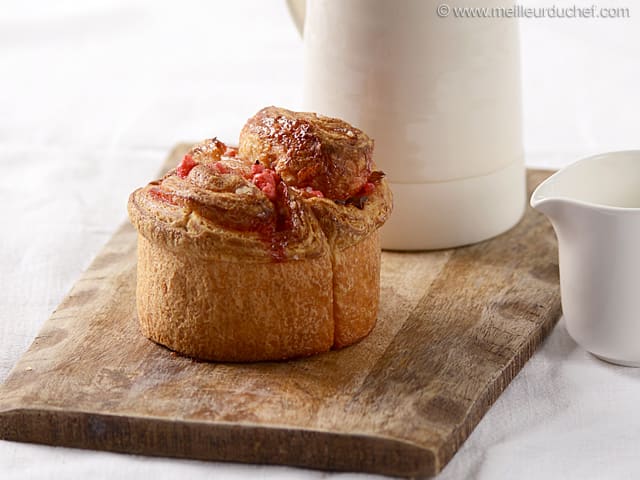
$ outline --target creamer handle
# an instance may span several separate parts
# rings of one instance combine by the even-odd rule
[[[306,9],[306,0],[285,0],[290,14],[301,36],[303,36],[305,15]]]

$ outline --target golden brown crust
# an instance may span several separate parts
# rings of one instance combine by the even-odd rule
[[[139,236],[138,251],[137,306],[142,333],[156,342],[189,356],[207,360],[240,361],[276,360],[311,355],[329,350],[333,344],[333,315],[331,262],[328,254],[319,258],[297,262],[244,263],[206,262],[170,251]]]
[[[288,228],[279,229],[278,224],[282,216],[274,204],[265,194],[243,175],[249,175],[250,166],[224,157],[215,163],[222,166],[229,173],[219,173],[208,164],[196,164],[183,179],[173,169],[161,179],[135,191],[130,195],[128,205],[129,217],[141,235],[174,251],[203,258],[234,262],[238,261],[271,262],[276,256],[293,260],[319,257],[326,250],[323,233],[315,217],[301,197],[293,192],[287,200]]]
[[[239,153],[242,157],[252,160],[257,160],[275,170],[288,185],[303,188],[310,187],[321,192],[330,199],[344,200],[356,194],[365,185],[372,170],[373,141],[362,131],[339,119],[322,116],[314,113],[294,112],[273,106],[264,108],[248,120],[240,135]]]
[[[334,348],[341,348],[352,344],[367,336],[376,324],[379,300],[380,256],[379,231],[375,231],[367,237],[356,244],[343,249],[334,248],[333,257],[334,337]]]
[[[331,246],[338,248],[346,248],[359,242],[381,227],[391,214],[392,206],[392,196],[390,188],[385,180],[380,180],[373,192],[368,195],[363,207],[359,208],[353,204],[342,205],[328,199],[315,197],[306,200],[307,205],[311,208]]]
[[[352,344],[367,335],[376,323],[379,291],[380,250],[377,230],[391,214],[391,191],[371,160],[372,143],[365,134],[341,121],[304,113],[300,114],[270,107],[251,118],[243,130],[239,152],[214,138],[192,147],[178,166],[160,179],[131,193],[128,205],[129,215],[139,234],[137,304],[142,332],[151,339],[184,354],[202,359],[233,361],[274,360],[304,356]],[[264,129],[275,124],[273,131]]]

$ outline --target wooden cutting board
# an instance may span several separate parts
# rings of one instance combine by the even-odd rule
[[[0,438],[11,440],[142,454],[212,460],[291,465],[321,469],[372,472],[398,476],[429,476],[441,471],[492,404],[561,316],[556,241],[548,221],[530,208],[517,227],[492,240],[464,248],[424,253],[383,252],[381,283],[381,306],[377,326],[369,337],[355,346],[302,360],[253,364],[204,363],[181,357],[143,338],[138,330],[134,304],[136,265],[136,233],[128,223],[118,230],[43,327],[36,339],[0,388]],[[528,171],[529,191],[551,172]],[[167,164],[175,165],[188,146],[180,145],[172,153]]]

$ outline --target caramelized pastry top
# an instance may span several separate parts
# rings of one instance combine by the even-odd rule
[[[247,121],[240,135],[239,154],[248,160],[257,160],[275,170],[288,185],[300,188],[310,188],[321,192],[330,199],[345,200],[357,194],[367,182],[372,170],[373,141],[362,131],[339,119],[322,116],[314,113],[299,113],[271,106],[264,108]]]
[[[168,248],[178,250],[188,247],[190,254],[227,261],[278,261],[311,258],[325,254],[330,245],[342,248],[354,244],[384,223],[391,211],[391,195],[381,172],[372,171],[371,151],[372,143],[365,134],[338,120],[305,113],[299,114],[271,107],[261,111],[246,124],[241,137],[240,150],[229,147],[214,137],[191,148],[178,165],[163,177],[132,193],[129,200],[129,216],[139,232],[150,240],[163,243]],[[286,112],[286,119],[275,123],[291,125],[278,135],[262,137],[252,132],[258,118],[265,118],[276,112]],[[299,138],[291,141],[285,150],[286,138],[297,134]]]

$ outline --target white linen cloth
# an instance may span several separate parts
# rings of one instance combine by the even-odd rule
[[[296,109],[301,106],[302,44],[282,1],[106,1],[58,2],[9,0],[0,4],[0,248],[0,381],[4,380],[45,321],[126,215],[127,194],[153,177],[172,145],[180,141],[195,141],[214,135],[233,143],[244,121],[262,106],[273,104]],[[482,420],[439,479],[639,478],[640,468],[640,370],[614,366],[594,359],[570,340],[562,320]],[[629,6],[631,19],[586,20],[530,19],[521,20],[526,153],[528,165],[559,167],[589,153],[638,147],[640,8],[637,4],[608,1],[605,6]],[[366,478],[357,474],[332,474],[300,469],[155,458],[0,441],[0,479],[36,478],[192,478]],[[551,6],[541,1],[527,1],[524,5]]]

